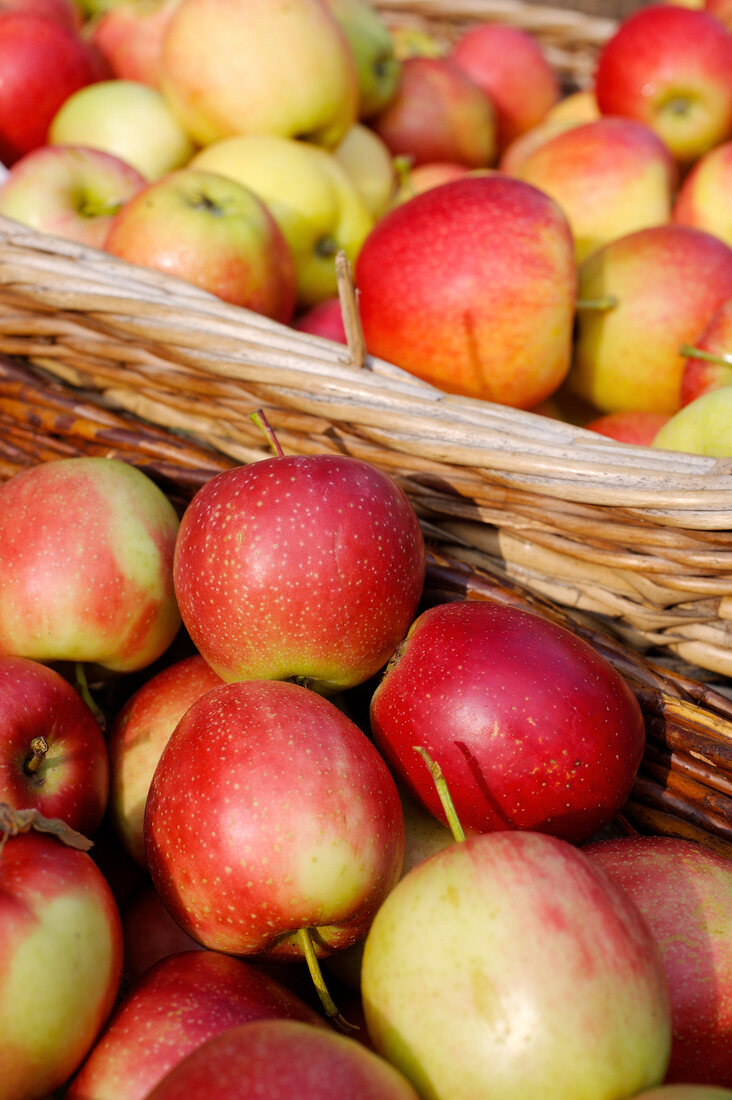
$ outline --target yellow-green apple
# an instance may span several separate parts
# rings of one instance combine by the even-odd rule
[[[170,173],[148,185],[123,206],[112,222],[104,247],[109,252],[132,263],[149,267],[182,278],[227,301],[286,323],[293,317],[296,290],[295,265],[287,242],[269,210],[251,190],[235,180],[210,172],[188,167]]]
[[[76,145],[99,149],[115,155],[133,166],[148,180],[155,180],[167,173],[186,164],[194,153],[193,144],[160,92],[149,85],[129,80],[113,79],[93,83],[75,92],[66,99],[52,119],[48,133],[48,142],[53,145]]]
[[[3,1100],[35,1100],[62,1086],[86,1057],[112,1008],[119,989],[122,964],[122,934],[119,913],[108,884],[86,851],[70,847],[55,837],[35,832],[6,836],[0,855],[0,1070]],[[5,827],[12,826],[12,816],[4,813]]]
[[[335,147],[358,116],[358,79],[352,51],[342,30],[322,0],[290,0],[286,3],[274,3],[270,0],[183,0],[171,18],[163,40],[160,87],[195,142],[202,144],[239,133],[270,133],[307,139],[327,147]]]
[[[0,214],[43,232],[98,248],[103,248],[112,220],[122,205],[145,186],[146,180],[134,167],[118,157],[100,150],[76,146],[59,146],[43,145],[26,154],[13,164],[0,185]]]
[[[165,651],[181,626],[173,589],[172,563],[179,518],[167,497],[147,475],[120,460],[97,457],[78,457],[52,460],[14,474],[0,488],[0,653],[45,661],[93,662],[119,672],[145,668]]]
[[[669,224],[640,230],[614,240],[588,257],[579,268],[579,299],[588,302],[607,297],[610,308],[579,309],[575,353],[567,383],[571,391],[601,412],[640,410],[669,414],[680,408],[683,365],[682,345],[693,341],[722,303],[732,296],[732,249],[712,234],[685,226]]]
[[[321,337],[347,345],[347,340],[341,304],[339,297],[332,297],[323,300],[300,314],[293,323],[293,327],[297,330]]]
[[[198,654],[177,661],[158,672],[139,687],[118,712],[108,736],[109,761],[111,773],[110,794],[110,815],[124,848],[142,866],[146,866],[143,830],[144,809],[151,780],[163,749],[177,723],[191,704],[206,691],[223,681]]]
[[[436,57],[445,56],[448,51],[448,46],[433,30],[411,22],[399,22],[397,17],[396,21],[392,18],[389,23],[389,30],[394,46],[395,55],[401,61],[414,56]]]
[[[358,121],[347,132],[343,139],[333,151],[334,156],[346,171],[374,219],[381,217],[391,204],[397,188],[398,178],[394,159],[387,145],[372,128]]]
[[[109,788],[109,766],[107,748],[96,717],[71,684],[56,671],[37,662],[22,657],[0,656],[0,729],[2,733],[3,755],[0,761],[0,801],[16,809],[34,808],[46,818],[58,818],[89,837],[100,825],[106,808]]]
[[[181,0],[118,0],[87,24],[87,37],[96,47],[105,59],[113,76],[121,79],[138,81],[158,88],[160,77],[160,63],[163,39],[169,20]]]
[[[358,257],[355,272],[363,330],[369,351],[450,392],[459,393],[529,409],[547,398],[560,384],[569,371],[577,278],[573,238],[565,215],[551,198],[531,185],[495,173],[480,177],[455,180],[424,192],[386,214],[371,231]]]
[[[581,262],[593,251],[612,240],[646,227],[666,224],[670,219],[672,200],[678,174],[676,164],[662,140],[647,126],[631,119],[604,117],[591,122],[569,127],[527,153],[514,171],[515,176],[538,187],[553,198],[566,214],[575,239],[577,261]]]
[[[732,190],[732,140],[713,148],[699,158],[682,181],[673,206],[672,220],[680,224],[692,226],[714,234],[732,247],[732,211],[729,197]]]
[[[377,1051],[404,1072],[422,1097],[439,1100],[520,1100],[539,1095],[544,1100],[605,1100],[629,1096],[663,1081],[671,1039],[669,996],[660,952],[638,909],[620,887],[579,849],[563,840],[539,834],[505,831],[475,836],[441,850],[408,872],[381,905],[366,937],[362,972],[362,997],[369,1034]]]
[[[732,384],[732,297],[716,310],[700,335],[692,344],[682,346],[680,352],[687,356],[683,366],[681,381],[681,406],[686,405],[708,391]]]
[[[93,81],[96,76],[95,64],[87,46],[78,34],[56,21],[29,12],[15,11],[0,11],[0,162],[8,167],[26,153],[45,143],[50,122],[61,105],[70,94]]]
[[[184,623],[199,653],[226,681],[263,678],[295,679],[332,694],[364,682],[387,663],[412,621],[422,594],[425,568],[424,541],[414,509],[401,487],[387,474],[367,462],[346,456],[319,455],[270,457],[217,475],[196,492],[183,517],[174,557],[174,584]]]
[[[650,446],[658,432],[670,418],[668,414],[664,414],[635,410],[611,413],[593,419],[583,426],[587,429],[620,442],[644,446]]]
[[[159,895],[148,879],[123,905],[121,913],[124,941],[124,964],[123,977],[128,983],[135,981],[160,960],[179,953],[206,949],[190,937],[177,923],[165,907]]]
[[[338,251],[343,250],[350,262],[354,262],[363,242],[374,223],[374,219],[353,181],[333,153],[316,145],[281,136],[249,134],[226,138],[212,143],[196,154],[189,168],[223,176],[250,190],[263,202],[279,226],[294,259],[297,284],[297,302],[301,309],[338,293],[335,258]]]
[[[173,1067],[213,1037],[238,1025],[269,1018],[296,1019],[315,1027],[326,1027],[324,1018],[284,986],[246,962],[217,952],[194,950],[167,957],[150,968],[122,997],[107,1027],[66,1092],[66,1100],[144,1100]]]
[[[658,448],[717,457],[732,457],[732,385],[726,385],[702,394],[677,411],[660,430],[653,441],[653,446]]]
[[[569,121],[579,123],[590,122],[601,116],[593,88],[583,88],[562,97],[549,109],[545,116],[544,121]]]
[[[732,35],[717,19],[704,11],[667,3],[652,3],[628,15],[600,51],[594,81],[597,103],[602,114],[634,118],[655,130],[681,164],[688,165],[712,147],[727,139],[732,132]]]
[[[448,55],[489,97],[495,108],[498,151],[502,151],[516,138],[542,121],[553,106],[559,101],[561,88],[558,73],[548,60],[539,42],[531,33],[516,26],[499,22],[482,22],[462,32]]]
[[[272,680],[251,680],[225,684],[209,691],[190,707],[167,742],[153,777],[145,813],[145,841],[152,880],[167,908],[184,930],[205,946],[231,954],[300,959],[304,952],[302,930],[309,930],[313,950],[321,956],[350,945],[364,935],[378,906],[400,876],[404,850],[404,822],[396,785],[387,767],[370,740],[335,704],[299,684]]]
[[[491,100],[466,74],[447,58],[412,57],[404,60],[398,90],[387,106],[370,120],[371,125],[395,155],[408,156],[415,164],[437,161],[455,161],[471,167],[482,167],[492,163],[496,154],[496,134],[495,113]]]
[[[359,87],[359,118],[369,118],[386,106],[394,96],[400,80],[401,62],[396,58],[393,39],[377,8],[368,0],[324,0],[325,5],[336,19],[350,46],[355,60]]]
[[[298,1100],[406,1100],[418,1100],[417,1093],[395,1068],[353,1038],[297,1021],[271,1019],[253,1022],[229,1029],[200,1047],[175,1067],[150,1094],[148,1100],[209,1100],[212,1094],[226,1096],[228,1100],[245,1100],[257,1096],[269,1098],[298,1096]]]
[[[83,20],[80,8],[76,0],[0,0],[0,11],[15,11],[26,12],[39,15],[59,22],[73,32],[77,32],[81,30]]]
[[[371,697],[370,722],[374,740],[396,777],[443,823],[447,821],[431,773],[414,746],[421,745],[441,768],[464,831],[476,832],[511,829],[546,832],[576,843],[587,840],[616,816],[629,795],[645,746],[645,728],[639,705],[628,685],[604,657],[572,632],[536,614],[497,603],[460,601],[435,605],[417,618]]]
[[[673,1033],[670,1062],[665,1080],[732,1087],[732,860],[690,840],[659,836],[625,836],[587,844],[583,851],[618,882],[642,912],[659,946],[669,984]]]

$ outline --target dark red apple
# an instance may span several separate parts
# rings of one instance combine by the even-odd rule
[[[394,1067],[354,1039],[295,1021],[268,1020],[233,1028],[202,1046],[170,1072],[149,1096],[149,1100],[209,1100],[214,1094],[232,1100],[251,1100],[255,1097],[265,1100],[363,1100],[418,1100],[417,1094],[407,1081]]]
[[[294,321],[293,326],[296,330],[320,336],[339,343],[347,344],[345,329],[340,301],[339,297],[332,297],[318,303],[303,313]]]
[[[71,684],[56,671],[32,660],[20,657],[0,656],[0,733],[3,739],[0,754],[0,801],[16,809],[35,808],[45,817],[62,819],[74,829],[89,836],[97,830],[106,809],[109,787],[109,764],[106,744],[95,716]]]
[[[387,474],[368,463],[344,455],[278,456],[218,474],[197,492],[183,517],[174,557],[174,584],[183,620],[198,651],[224,680],[271,678],[300,680],[320,691],[336,692],[365,681],[386,663],[409,626],[421,596],[425,570],[423,538],[416,515],[404,491]]]
[[[667,1081],[732,1087],[732,860],[691,841],[660,836],[632,836],[606,840],[584,846],[584,852],[617,880],[641,911],[659,945],[669,983],[672,1010],[673,1038]]]
[[[172,955],[205,949],[184,932],[167,910],[155,888],[148,882],[132,896],[121,911],[124,936],[124,973],[129,982],[139,978],[157,962]]]
[[[645,446],[650,446],[657,433],[670,418],[668,414],[657,413],[640,410],[630,410],[622,412],[610,413],[592,420],[584,425],[586,429],[616,440],[616,441]]]
[[[118,1006],[108,1026],[65,1095],[68,1100],[144,1100],[169,1071],[193,1051],[213,1037],[237,1025],[273,1017],[298,1020],[315,1027],[327,1027],[325,1020],[293,993],[246,962],[217,952],[193,951],[168,957],[155,964],[126,994]]]
[[[326,955],[363,937],[379,904],[399,878],[404,854],[404,821],[396,785],[384,761],[365,734],[330,701],[295,683],[255,680],[225,684],[206,693],[185,713],[164,749],[152,780],[145,813],[145,841],[150,875],[164,903],[180,926],[204,946],[234,954],[300,958],[303,953],[299,929],[310,929],[317,953]]]
[[[396,775],[441,821],[445,819],[432,776],[414,746],[422,746],[442,769],[464,830],[474,832],[513,829],[542,831],[575,842],[586,840],[615,817],[628,796],[645,747],[645,725],[636,697],[610,663],[581,638],[537,614],[492,601],[447,603],[432,607],[417,619],[373,695],[370,711],[373,737]]]

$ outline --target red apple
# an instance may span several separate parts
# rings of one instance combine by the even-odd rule
[[[241,1024],[272,1018],[295,1019],[314,1027],[326,1027],[324,1019],[292,992],[243,961],[212,951],[191,951],[166,958],[154,965],[123,997],[107,1027],[65,1095],[68,1100],[144,1100],[173,1067],[213,1037]]]
[[[69,145],[60,146],[44,145],[26,154],[14,163],[0,186],[0,213],[40,231],[98,248],[103,246],[113,219],[121,206],[146,185],[146,180],[132,165],[116,156],[102,150]]]
[[[659,945],[669,983],[672,1013],[673,1037],[667,1081],[732,1087],[732,861],[691,841],[666,837],[633,835],[586,845],[583,851],[620,883],[644,916]]]
[[[399,877],[404,853],[404,822],[396,786],[383,760],[364,733],[332,703],[298,684],[251,680],[214,688],[190,707],[167,743],[153,778],[145,813],[145,840],[151,877],[164,903],[183,929],[208,948],[235,954],[302,957],[300,929],[310,929],[317,953],[326,955],[363,937],[377,907]]]
[[[579,268],[579,301],[606,300],[608,308],[583,308],[578,311],[574,358],[567,382],[568,390],[602,413],[636,409],[669,415],[679,410],[684,359],[681,347],[694,341],[723,302],[732,296],[732,248],[711,234],[686,226],[671,224],[640,230],[616,239],[590,255]]]
[[[373,737],[395,774],[438,819],[446,820],[431,774],[414,746],[422,746],[442,769],[463,828],[471,833],[508,829],[537,830],[580,843],[614,819],[629,793],[645,747],[645,726],[636,698],[610,663],[582,639],[539,615],[491,601],[450,603],[434,606],[419,616],[372,696],[370,715]]]
[[[677,161],[687,165],[732,134],[732,36],[723,24],[703,10],[669,3],[653,3],[626,16],[600,52],[595,73],[595,94],[601,114],[633,118],[650,126],[664,141]]]
[[[713,233],[728,244],[732,246],[732,211],[730,207],[729,196],[732,189],[732,141],[728,141],[710,150],[698,159],[682,182],[672,210],[672,220],[679,224],[691,226]]]
[[[56,837],[34,832],[6,837],[0,855],[0,1077],[3,1097],[13,1100],[41,1097],[61,1086],[78,1068],[92,1046],[113,1005],[119,987],[122,963],[122,934],[119,914],[108,884],[86,851],[67,846]],[[7,813],[2,814],[6,829],[10,823]]]
[[[404,202],[418,194],[452,180],[461,178],[473,172],[483,170],[474,170],[465,165],[447,161],[437,161],[412,166],[406,163],[400,170],[400,185],[392,205]]]
[[[681,380],[681,406],[685,406],[706,392],[732,384],[732,296],[714,312],[698,338],[680,352],[687,355],[683,364]]]
[[[703,0],[701,7],[710,14],[714,16],[722,22],[728,29],[732,30],[732,3],[728,0]]]
[[[668,414],[664,414],[635,410],[613,413],[596,418],[584,425],[585,428],[621,442],[644,446],[650,446],[657,433],[670,418]]]
[[[45,143],[48,127],[57,110],[70,94],[96,78],[96,68],[87,46],[76,33],[57,21],[24,11],[0,11],[0,162],[8,167],[25,154]]]
[[[60,660],[98,663],[119,672],[145,668],[165,651],[179,629],[180,619],[173,589],[172,561],[179,520],[173,506],[159,487],[141,471],[121,461],[96,456],[52,460],[16,473],[0,487],[0,653],[47,661]]]
[[[575,239],[577,260],[581,262],[593,251],[612,240],[645,227],[666,224],[670,218],[673,194],[678,175],[675,163],[664,143],[649,127],[630,119],[604,117],[581,125],[569,126],[528,152],[514,171],[516,177],[534,185],[552,197],[567,215]]]
[[[296,330],[319,336],[343,344],[347,344],[347,340],[345,330],[341,305],[339,297],[331,297],[318,303],[299,315],[292,324]]]
[[[475,83],[447,58],[411,57],[403,62],[400,82],[397,90],[385,108],[369,121],[371,126],[395,155],[408,156],[414,164],[442,161],[454,161],[470,167],[484,167],[494,161],[496,152],[495,117],[491,101]]]
[[[268,1020],[233,1028],[211,1040],[192,1054],[167,1075],[150,1095],[148,1100],[209,1100],[214,1093],[230,1100],[247,1100],[254,1097],[270,1100],[296,1097],[300,1100],[398,1100],[418,1100],[417,1093],[397,1070],[354,1039],[296,1021]]]
[[[197,492],[184,515],[176,547],[174,565],[175,588],[183,620],[199,653],[224,680],[271,678],[296,679],[324,692],[335,692],[365,681],[386,663],[410,625],[422,593],[425,566],[423,538],[416,515],[405,493],[388,475],[368,463],[344,455],[278,456],[218,474]]]
[[[292,254],[279,227],[265,205],[244,185],[210,172],[183,167],[148,185],[123,207],[113,221],[104,245],[107,251],[129,262],[156,269],[186,280],[227,301],[286,323],[291,319],[295,305],[295,269]]]
[[[114,77],[141,82],[155,87],[159,86],[162,45],[167,28],[173,13],[182,0],[118,0],[90,24],[89,38],[105,59]]]
[[[53,669],[21,657],[0,656],[0,729],[2,733],[2,758],[0,762],[0,801],[16,809],[35,808],[46,818],[60,818],[72,828],[87,835],[93,834],[100,824],[106,807],[109,787],[109,764],[106,744],[95,716],[71,684]]]
[[[178,722],[190,705],[208,690],[221,684],[222,680],[198,654],[171,664],[145,682],[124,705],[114,721],[108,740],[111,773],[110,814],[123,846],[142,867],[146,865],[143,829],[145,804],[151,780],[163,749]]]
[[[548,112],[559,100],[561,91],[558,74],[547,58],[538,40],[530,32],[506,23],[483,21],[463,32],[448,55],[488,95],[495,107],[498,150],[502,151],[516,138],[542,121]]]
[[[160,960],[184,952],[205,949],[188,935],[175,921],[166,908],[152,884],[148,881],[127,901],[121,912],[124,936],[124,976],[129,981],[135,981]]]
[[[576,269],[573,238],[565,215],[551,198],[532,185],[497,174],[455,180],[416,196],[384,216],[367,237],[355,266],[363,331],[369,351],[450,392],[463,394],[528,409],[540,403],[560,385],[569,370],[576,289]]]
[[[41,16],[60,23],[72,32],[78,32],[82,26],[82,15],[80,5],[74,0],[0,0],[0,11],[11,11],[24,12]]]

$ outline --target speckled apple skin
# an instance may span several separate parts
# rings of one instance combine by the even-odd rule
[[[151,479],[130,465],[111,458],[79,457],[50,461],[17,473],[0,487],[0,654],[23,656],[41,661],[62,660],[98,663],[116,671],[133,671],[147,666],[166,650],[181,625],[173,588],[172,562],[178,519],[170,501]]]
[[[442,850],[411,870],[392,891],[377,914],[366,938],[362,972],[362,993],[367,1026],[374,1046],[412,1081],[423,1100],[525,1100],[621,1100],[662,1081],[670,1047],[670,1012],[665,977],[657,946],[640,913],[615,882],[578,849],[558,839],[534,833],[505,832],[476,836]]]
[[[159,961],[132,987],[119,1004],[109,1025],[65,1094],[68,1100],[145,1100],[149,1093],[170,1070],[200,1045],[229,1028],[256,1020],[275,1017],[300,1020],[314,1026],[325,1026],[325,1020],[291,991],[242,960],[211,951],[190,951]]]
[[[107,804],[109,788],[109,763],[106,743],[95,716],[71,684],[53,669],[27,658],[0,656],[0,732],[3,747],[0,759],[0,801],[16,809],[34,807],[46,818],[59,818],[84,835],[91,836],[101,823]],[[31,753],[32,738],[45,737],[48,749],[36,771],[27,773],[24,766]]]
[[[277,681],[240,681],[212,689],[188,709],[164,749],[152,780],[145,813],[145,844],[151,878],[167,908],[188,934],[209,948],[239,955],[302,956],[296,934],[301,927],[313,928],[316,947],[323,955],[363,937],[377,908],[400,875],[404,852],[404,820],[396,785],[384,761],[365,734],[330,701],[299,685]]]
[[[619,838],[588,844],[583,851],[619,882],[642,912],[659,945],[669,983],[672,1009],[673,1038],[667,1082],[692,1083],[732,1087],[732,860],[692,841],[667,837],[636,836]]]
[[[424,582],[424,542],[414,510],[401,488],[386,474],[369,464],[350,457],[320,455],[275,457],[219,474],[198,491],[183,517],[175,551],[174,569],[175,589],[184,623],[199,652],[224,680],[271,678],[297,679],[323,691],[334,692],[362,682],[383,667],[406,632],[417,609]]]
[[[442,769],[463,828],[473,833],[507,829],[539,830],[576,842],[586,840],[617,814],[627,798],[645,747],[645,728],[638,703],[623,679],[599,653],[571,632],[531,612],[490,601],[439,604],[420,615],[371,699],[370,718],[374,740],[395,774],[440,820],[446,820],[432,778],[414,746],[422,745]]]

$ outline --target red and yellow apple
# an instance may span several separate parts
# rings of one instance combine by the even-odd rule
[[[729,200],[732,189],[732,140],[711,149],[697,160],[682,182],[675,200],[672,212],[672,220],[680,224],[692,226],[714,234],[732,247],[732,205]]]

